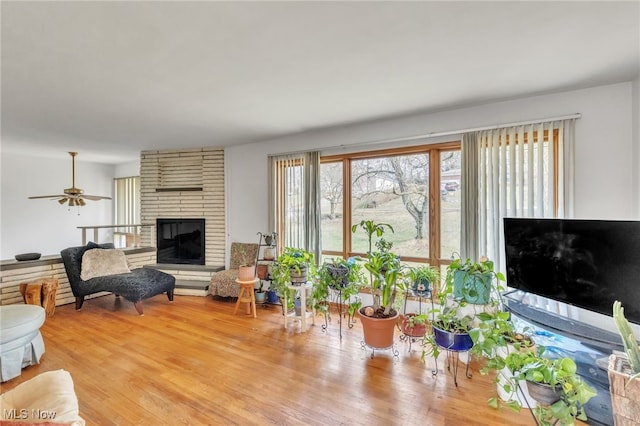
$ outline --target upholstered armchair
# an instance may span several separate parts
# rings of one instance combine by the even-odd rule
[[[239,287],[235,281],[238,276],[238,268],[242,262],[243,254],[245,258],[249,258],[256,261],[258,257],[259,244],[255,243],[243,243],[233,242],[231,245],[229,269],[215,273],[211,278],[210,293],[213,296],[228,297],[238,297],[239,291]]]

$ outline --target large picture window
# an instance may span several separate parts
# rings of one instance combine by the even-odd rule
[[[460,250],[460,144],[456,142],[332,156],[322,158],[320,185],[321,205],[321,236],[324,256],[339,256],[366,255],[367,243],[365,235],[361,233],[351,234],[351,225],[367,219],[390,224],[396,232],[385,234],[385,239],[393,243],[393,250],[408,262],[423,262],[435,265],[448,263],[452,253]]]

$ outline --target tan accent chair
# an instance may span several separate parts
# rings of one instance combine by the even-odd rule
[[[256,243],[239,243],[235,242],[231,244],[230,265],[229,269],[215,273],[211,278],[210,289],[211,296],[230,297],[238,297],[240,288],[236,281],[238,277],[238,269],[242,260],[242,251],[241,247],[243,247],[247,258],[250,258],[256,261],[258,256],[259,245]]]

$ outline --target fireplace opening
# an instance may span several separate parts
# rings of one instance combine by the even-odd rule
[[[172,264],[182,264],[205,265],[205,219],[182,219],[156,219],[157,239],[157,263]]]

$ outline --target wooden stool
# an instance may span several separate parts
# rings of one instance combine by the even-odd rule
[[[45,309],[47,316],[53,316],[55,309],[55,305],[57,289],[59,285],[57,278],[43,278],[37,281],[21,283],[20,286],[20,292],[23,297],[25,304],[29,304],[41,306]]]
[[[238,279],[235,280],[240,287],[240,289],[233,315],[235,315],[241,303],[248,303],[246,309],[246,314],[250,315],[252,309],[253,313],[253,317],[256,318],[257,316],[256,311],[256,307],[254,290],[255,284],[259,279],[255,278],[248,281],[242,281]]]

